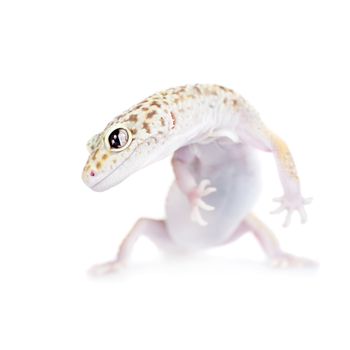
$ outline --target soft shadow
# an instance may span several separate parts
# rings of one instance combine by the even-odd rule
[[[245,274],[249,275],[254,274],[265,274],[279,276],[289,276],[293,277],[304,276],[316,276],[319,270],[319,266],[279,267],[272,267],[270,263],[266,261],[244,259],[230,258],[212,255],[205,253],[198,253],[196,254],[176,256],[170,255],[161,255],[157,260],[139,261],[131,261],[128,265],[117,271],[97,276],[88,275],[90,280],[120,281],[121,282],[126,281],[131,278],[136,278],[147,275],[167,274],[167,276],[180,274],[197,276],[198,274],[203,275],[226,275],[231,277],[237,274],[241,275]]]

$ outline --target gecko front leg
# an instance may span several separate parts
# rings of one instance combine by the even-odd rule
[[[149,238],[159,249],[167,253],[174,254],[184,253],[181,249],[176,246],[167,232],[166,225],[164,220],[158,220],[147,218],[140,218],[135,224],[120,244],[117,255],[113,260],[93,266],[89,271],[90,274],[96,276],[117,272],[125,267],[129,260],[134,247],[139,238],[142,236]]]
[[[191,205],[191,210],[190,217],[192,221],[197,223],[202,226],[206,226],[207,222],[203,218],[201,214],[200,209],[208,211],[212,211],[216,208],[207,204],[203,199],[203,198],[216,191],[216,188],[210,186],[210,179],[204,179],[197,185],[196,181],[190,171],[189,168],[190,163],[195,159],[194,153],[190,150],[191,146],[187,146],[176,151],[172,160],[172,164],[177,184],[182,192],[186,195]]]
[[[293,212],[298,210],[302,223],[307,222],[307,216],[304,205],[311,203],[311,198],[302,198],[300,187],[300,181],[297,172],[294,160],[288,147],[284,141],[265,126],[255,112],[250,110],[249,113],[243,113],[238,123],[237,132],[241,140],[245,143],[264,151],[272,152],[276,162],[280,179],[284,192],[283,196],[273,199],[281,204],[278,208],[270,213],[275,214],[280,213],[285,210],[287,211],[286,217],[283,226],[285,227],[289,226]]]

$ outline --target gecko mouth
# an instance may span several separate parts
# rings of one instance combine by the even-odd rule
[[[120,183],[132,173],[145,166],[150,163],[149,160],[153,158],[150,153],[152,150],[153,146],[155,146],[156,142],[150,145],[150,139],[156,140],[153,136],[145,141],[137,145],[127,158],[122,161],[118,166],[105,176],[99,179],[93,184],[89,186],[92,190],[100,192],[108,189]],[[132,162],[132,158],[135,157],[136,151],[143,147],[147,147],[141,152],[139,152],[139,156],[137,160],[137,165],[135,164],[136,162]],[[122,173],[116,179],[112,179],[117,171]],[[126,170],[122,170],[126,168],[125,162],[131,162],[130,167]],[[148,161],[145,162],[145,157]],[[146,155],[149,157],[147,159]]]
[[[98,188],[101,184],[105,182],[115,174],[115,172],[121,170],[121,168],[125,167],[124,164],[132,157],[139,146],[137,146],[130,154],[128,158],[124,159],[119,165],[108,174],[105,176],[101,178],[91,186],[90,187],[92,190],[97,191],[102,191],[109,188],[110,186],[109,186],[104,189],[99,190]],[[119,181],[114,183],[113,184],[112,186],[118,184],[126,178],[127,174],[122,177],[121,177]]]

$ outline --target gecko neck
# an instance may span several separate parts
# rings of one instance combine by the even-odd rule
[[[212,86],[203,86],[199,85],[202,93],[198,93],[196,86],[191,88],[198,94],[189,99],[183,98],[177,103],[170,104],[170,112],[171,118],[174,122],[174,127],[169,133],[163,145],[163,150],[167,155],[186,145],[197,143],[208,143],[217,138],[223,137],[227,137],[236,142],[240,142],[235,131],[240,114],[246,110],[246,103],[242,100],[240,96],[232,92],[232,90],[224,91],[222,87]]]

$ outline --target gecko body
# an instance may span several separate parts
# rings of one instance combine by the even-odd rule
[[[194,251],[224,244],[234,240],[246,232],[253,232],[268,257],[278,265],[288,265],[311,264],[309,260],[296,257],[282,251],[275,237],[269,229],[251,213],[260,190],[259,167],[255,157],[257,150],[271,152],[275,158],[284,194],[279,200],[280,206],[275,212],[287,211],[285,226],[289,224],[293,211],[299,211],[302,222],[306,222],[306,213],[304,207],[309,201],[301,196],[299,180],[294,162],[287,145],[264,125],[255,110],[239,95],[232,90],[218,85],[206,85],[196,84],[169,89],[155,94],[129,109],[110,122],[102,132],[96,135],[88,142],[89,158],[84,168],[82,178],[89,187],[96,191],[103,191],[118,184],[135,172],[154,162],[171,155],[175,179],[166,200],[166,216],[165,220],[139,219],[122,243],[114,261],[93,267],[94,272],[114,271],[127,261],[134,245],[140,235],[148,236],[160,249],[171,252]]]
[[[197,250],[224,244],[229,241],[232,234],[237,229],[244,218],[248,215],[256,201],[261,188],[259,165],[251,148],[240,143],[233,143],[223,138],[221,138],[208,144],[193,144],[180,150],[176,157],[183,156],[183,153],[192,158],[191,162],[187,165],[197,184],[204,179],[210,179],[210,186],[216,191],[211,193],[205,198],[205,202],[215,209],[203,212],[203,218],[189,215],[192,210],[190,202],[175,180],[171,187],[166,202],[166,222],[167,230],[173,241],[180,247],[190,250]]]

